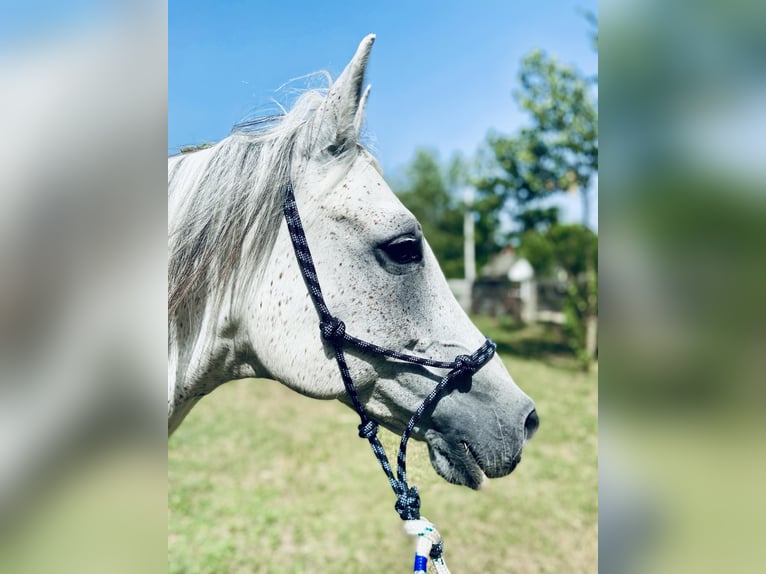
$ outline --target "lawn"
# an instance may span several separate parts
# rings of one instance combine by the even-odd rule
[[[411,568],[413,541],[402,532],[401,522],[393,509],[394,496],[367,443],[356,436],[357,415],[340,403],[307,399],[270,380],[241,380],[224,385],[197,406],[169,442],[168,495],[168,570],[172,573],[304,573],[405,572]],[[453,573],[597,572],[597,375],[582,373],[552,355],[535,355],[535,360],[500,354],[515,380],[536,401],[542,424],[538,433],[525,450],[523,461],[512,475],[492,481],[479,493],[446,483],[432,470],[424,444],[414,442],[408,450],[409,481],[421,489],[424,515],[436,523],[446,540],[446,559]],[[507,351],[520,334],[486,320],[480,326]],[[395,452],[396,437],[382,430],[382,439],[389,453]]]

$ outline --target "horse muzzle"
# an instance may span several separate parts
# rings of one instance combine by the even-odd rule
[[[522,416],[501,417],[493,407],[487,408],[485,413],[477,412],[472,414],[470,408],[459,409],[457,413],[435,413],[432,426],[425,434],[432,466],[439,475],[450,483],[467,486],[478,490],[488,478],[498,478],[510,474],[521,461],[523,445],[535,434],[539,426],[539,416],[530,400],[528,407],[522,411]],[[456,401],[451,403],[446,411],[453,411]]]

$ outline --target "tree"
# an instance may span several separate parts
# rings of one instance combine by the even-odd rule
[[[592,82],[572,67],[564,65],[542,51],[536,49],[523,59],[519,76],[520,88],[513,94],[531,122],[513,137],[490,134],[488,144],[494,161],[478,185],[483,195],[498,197],[518,225],[515,236],[538,273],[550,273],[556,265],[567,273],[566,332],[586,369],[595,355],[596,347],[597,282],[596,273],[597,243],[594,234],[586,229],[591,215],[587,191],[598,172],[598,122],[597,103],[590,90]],[[555,208],[545,207],[541,202],[556,193],[579,192],[582,200],[582,226],[560,226]]]
[[[535,50],[524,58],[519,77],[521,87],[514,94],[522,109],[527,112],[531,120],[531,125],[520,130],[517,136],[511,138],[492,133],[487,140],[494,156],[495,170],[479,182],[479,188],[486,193],[499,195],[518,211],[523,211],[531,205],[556,193],[580,190],[583,203],[583,224],[588,225],[590,208],[586,192],[598,171],[598,115],[596,105],[590,93],[590,82],[572,67],[563,65],[540,50]]]

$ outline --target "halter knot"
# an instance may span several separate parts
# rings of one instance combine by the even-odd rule
[[[404,490],[397,496],[397,500],[395,504],[395,508],[402,520],[416,520],[420,518],[420,498],[418,490],[416,486],[413,486],[408,489]]]
[[[373,438],[376,434],[378,429],[378,424],[371,419],[366,420],[368,421],[362,423],[358,426],[359,436],[360,438],[364,438],[369,440]]]
[[[472,375],[476,373],[480,367],[477,361],[474,360],[471,356],[467,355],[458,355],[455,359],[454,363],[456,368],[453,370],[463,373]]]
[[[342,342],[345,337],[345,323],[336,317],[330,317],[329,319],[325,320],[320,323],[320,330],[323,338],[328,342],[335,344]]]

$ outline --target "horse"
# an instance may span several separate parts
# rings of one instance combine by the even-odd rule
[[[386,182],[379,164],[362,142],[361,130],[370,87],[364,88],[366,67],[375,35],[363,39],[350,63],[328,90],[306,90],[284,114],[236,126],[228,137],[208,148],[168,158],[168,434],[172,434],[196,403],[224,382],[249,377],[275,379],[297,392],[318,399],[336,399],[354,406],[336,366],[336,352],[317,327],[317,308],[291,244],[291,235],[282,213],[285,189],[294,190],[326,304],[349,330],[380,346],[416,356],[446,360],[479,347],[485,340],[455,299],[416,219],[401,203]],[[539,426],[534,402],[519,388],[496,355],[471,377],[450,389],[411,429],[413,439],[426,442],[433,469],[448,482],[478,489],[486,479],[506,476],[519,464],[522,448]],[[359,404],[370,420],[400,435],[441,376],[427,364],[410,364],[354,348],[347,350],[347,370],[355,385]]]

